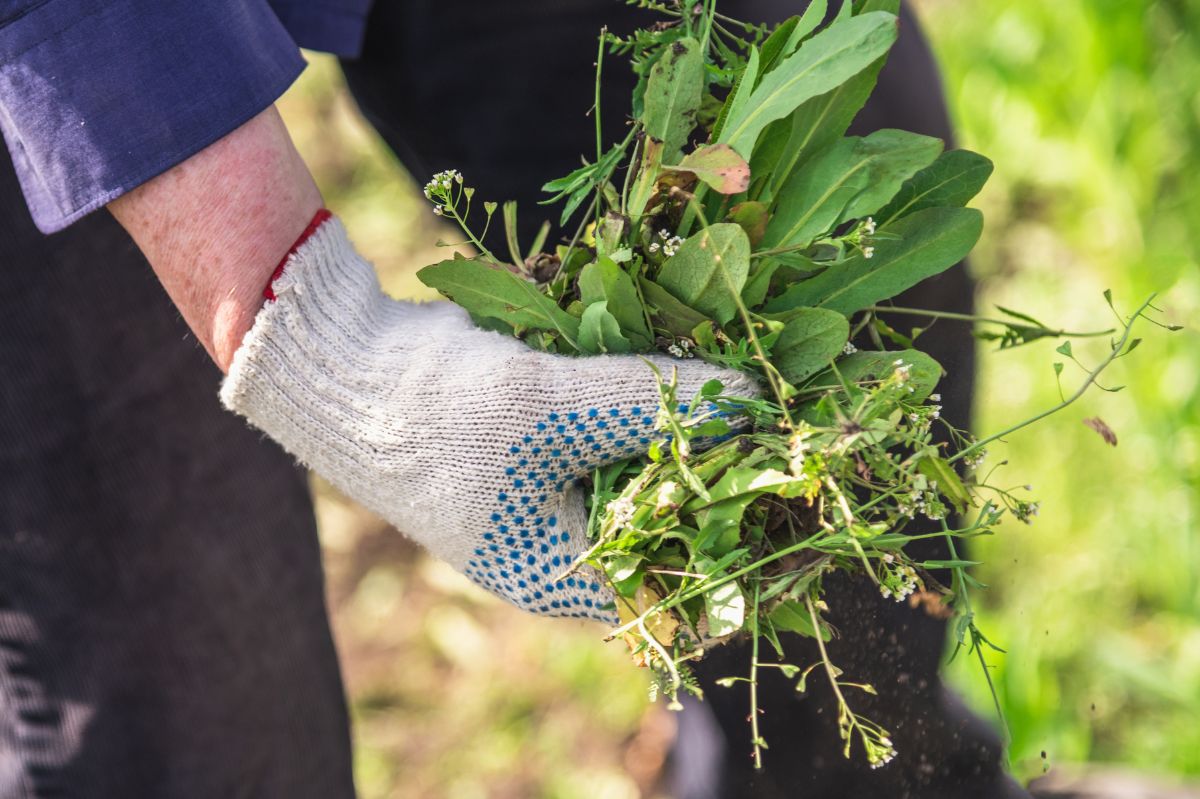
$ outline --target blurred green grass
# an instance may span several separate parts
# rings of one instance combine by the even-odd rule
[[[1011,729],[1014,769],[1025,778],[1058,764],[1106,762],[1161,772],[1200,774],[1200,401],[1200,337],[1194,328],[1171,334],[1146,327],[1144,344],[1106,377],[1120,392],[1095,394],[992,454],[1012,483],[1031,483],[1043,509],[1034,526],[1011,526],[975,549],[988,590],[978,598],[983,629],[1009,654],[988,655]],[[1200,0],[1008,0],[921,0],[918,6],[941,63],[961,143],[994,158],[997,173],[979,201],[988,224],[972,266],[981,279],[981,308],[997,302],[1071,328],[1106,326],[1111,321],[1100,293],[1107,287],[1126,310],[1155,291],[1166,320],[1189,325],[1200,310],[1200,190]],[[360,787],[365,798],[635,799],[662,795],[654,785],[672,726],[668,714],[645,703],[645,682],[616,645],[601,645],[596,627],[524,617],[417,554],[384,525],[317,487],[334,623],[353,705]],[[412,272],[446,253],[434,246],[440,229],[412,181],[358,117],[330,58],[313,57],[313,66],[281,102],[286,119],[327,197],[395,295],[430,298]],[[976,427],[986,433],[1056,402],[1052,344],[983,357]],[[947,671],[980,713],[992,708],[976,662],[960,657]],[[1120,446],[1111,450],[1080,421],[1098,414],[1118,432]],[[1075,350],[1087,363],[1104,345],[1079,341]]]
[[[981,579],[990,584],[981,624],[1010,654],[990,658],[1013,736],[1012,756],[1018,772],[1028,776],[1058,762],[1110,761],[1161,771],[1200,774],[1200,527],[1200,338],[1194,326],[1172,335],[1143,324],[1144,345],[1103,381],[1126,388],[1117,394],[1094,393],[1040,427],[1017,435],[990,460],[1008,459],[1011,482],[1030,482],[1044,504],[1034,526],[1013,525],[977,548]],[[973,265],[981,280],[981,308],[994,302],[1072,327],[1103,327],[1111,321],[1100,293],[1110,287],[1120,307],[1128,310],[1154,291],[1168,321],[1193,326],[1200,308],[1200,190],[1200,2],[1107,0],[987,3],[928,0],[920,5],[942,67],[961,143],[995,159],[997,175],[979,201],[988,223]],[[1052,344],[985,356],[977,405],[979,431],[991,431],[1056,402]],[[982,713],[991,707],[977,667],[965,659],[951,671]],[[1109,422],[1121,440],[1112,450],[1080,422],[1095,414]],[[1105,344],[1079,342],[1075,351],[1095,362]],[[1067,386],[1082,375],[1067,368]]]

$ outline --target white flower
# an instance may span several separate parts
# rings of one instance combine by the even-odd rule
[[[940,393],[936,393],[929,395],[930,402],[931,401],[935,403],[940,403],[942,399]]]
[[[869,259],[873,258],[875,250],[874,246],[866,246],[862,248],[862,254],[865,259]]]
[[[614,525],[622,529],[631,522],[636,510],[632,500],[627,497],[620,497],[609,502],[605,509],[611,514]]]
[[[648,248],[649,252],[654,253],[658,252],[660,248],[659,243],[655,242],[650,244]]]
[[[843,355],[850,355],[858,351],[857,347],[851,342],[847,341],[842,350]]]
[[[667,349],[668,353],[677,358],[684,358],[686,354],[682,348],[677,344],[671,344]]]
[[[862,232],[867,235],[873,235],[876,230],[876,224],[873,217],[869,217],[862,223]]]
[[[439,205],[435,205],[432,212],[436,215],[441,216],[443,215],[443,207]]]

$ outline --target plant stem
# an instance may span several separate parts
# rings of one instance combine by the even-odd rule
[[[1121,338],[1114,344],[1108,356],[1088,374],[1085,380],[1073,394],[1059,403],[1023,421],[973,444],[947,459],[947,463],[953,463],[983,448],[992,442],[1003,438],[1067,407],[1080,398],[1099,376],[1120,354],[1129,338],[1136,321],[1151,303],[1156,295],[1152,294],[1128,320]]]
[[[642,616],[648,616],[652,613],[668,610],[680,604],[755,571],[770,563],[799,551],[810,548],[826,533],[822,531],[802,541],[779,550],[749,565],[716,579],[709,580],[675,596],[664,599],[650,607]],[[609,641],[627,632],[637,624],[637,620],[633,620],[609,632],[603,640]]]
[[[1023,323],[1017,320],[941,311],[904,307],[875,305],[864,309],[876,314],[887,313],[921,316],[938,319],[991,324],[1010,327],[1045,329],[1051,337],[1074,337],[1079,338],[1104,336],[1114,332],[1115,328],[1100,331],[1080,332],[1049,328],[1042,325]]]
[[[757,688],[757,676],[759,664],[759,637],[758,622],[760,590],[760,583],[756,581],[753,601],[751,638],[752,642],[751,661],[749,678],[750,700],[750,721],[752,734],[754,766],[756,770],[762,770],[762,740],[760,735],[758,719],[759,714]]]

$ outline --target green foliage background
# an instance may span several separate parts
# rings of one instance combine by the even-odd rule
[[[1036,776],[1047,763],[1114,762],[1153,771],[1200,774],[1200,389],[1200,81],[1200,0],[922,0],[917,5],[941,64],[961,143],[994,159],[997,171],[978,201],[988,220],[972,266],[981,280],[981,309],[996,302],[1075,329],[1108,323],[1101,293],[1108,286],[1125,309],[1157,290],[1167,320],[1193,327],[1172,335],[1141,330],[1147,342],[1107,376],[1124,391],[1094,395],[993,453],[992,462],[1007,458],[1013,481],[1030,481],[1043,510],[1033,527],[1013,526],[976,549],[987,584],[981,626],[1009,655],[990,658],[1012,732],[1014,769],[1023,777]],[[600,645],[595,627],[527,619],[417,556],[392,533],[321,488],[319,502],[334,620],[355,714],[360,788],[369,797],[519,797],[625,799],[661,796],[653,785],[672,720],[644,702],[644,676],[629,667],[617,645]],[[358,118],[331,61],[319,58],[283,102],[284,113],[323,190],[396,295],[429,297],[412,272],[447,255],[433,243],[452,234],[435,224],[413,183]],[[983,357],[976,428],[984,434],[1056,401],[1052,347],[1036,345]],[[961,658],[949,672],[980,713],[990,714],[990,702],[974,662]],[[1098,414],[1116,430],[1121,442],[1112,450],[1080,422]],[[1102,351],[1076,342],[1081,360]]]
[[[1157,290],[1168,319],[1191,328],[1171,335],[1148,335],[1143,349],[1108,376],[1107,384],[1126,384],[1121,393],[1095,395],[1034,431],[1015,437],[1004,456],[1044,503],[1034,527],[1012,527],[977,549],[990,585],[982,626],[1011,653],[996,660],[995,674],[1013,733],[1013,758],[1022,773],[1039,772],[1042,750],[1050,761],[1119,761],[1157,770],[1200,773],[1200,432],[1200,234],[1200,195],[1194,179],[1200,172],[1200,1],[1085,0],[1048,3],[925,2],[922,7],[944,74],[963,144],[991,156],[998,169],[980,201],[988,223],[973,266],[983,282],[982,305],[995,302],[1075,324],[1102,318],[1101,290],[1109,286],[1126,306]],[[1057,398],[1048,347],[985,356],[977,408],[980,429],[988,432]],[[1079,421],[1095,414],[1108,421],[1121,438],[1113,451]],[[954,676],[986,708],[979,678],[959,667]]]

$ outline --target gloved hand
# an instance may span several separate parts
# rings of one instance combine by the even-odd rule
[[[644,452],[655,435],[658,395],[654,373],[636,356],[569,357],[536,352],[517,340],[475,327],[464,310],[450,303],[417,304],[392,300],[380,290],[373,268],[353,249],[339,220],[329,218],[298,246],[268,289],[268,299],[237,352],[221,391],[222,401],[348,495],[374,511],[473,580],[526,610],[553,615],[586,616],[611,621],[611,593],[593,572],[581,570],[562,581],[554,581],[586,547],[586,504],[575,482],[599,464]],[[665,376],[677,367],[681,398],[690,398],[710,379],[720,378],[728,395],[755,396],[759,391],[752,378],[700,362],[653,356]]]

